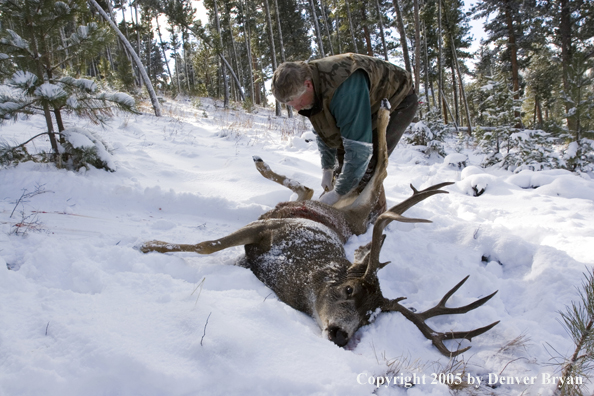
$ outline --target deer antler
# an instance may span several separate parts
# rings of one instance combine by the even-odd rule
[[[377,219],[374,225],[371,246],[368,258],[368,263],[366,272],[364,278],[369,279],[375,276],[380,267],[379,256],[383,240],[383,231],[390,222],[395,221],[414,223],[417,222],[430,223],[430,220],[409,218],[402,216],[402,213],[423,200],[433,195],[441,193],[448,193],[447,191],[439,190],[442,187],[453,184],[453,182],[444,182],[427,188],[419,192],[412,184],[410,186],[413,191],[413,195],[404,201],[381,214]]]
[[[489,330],[499,323],[498,321],[484,327],[469,331],[446,332],[446,333],[437,332],[430,328],[425,322],[428,319],[437,316],[451,314],[461,314],[466,313],[479,307],[492,298],[497,292],[497,291],[470,304],[461,307],[451,308],[446,307],[445,304],[450,297],[465,283],[469,276],[467,276],[446,294],[436,306],[421,313],[415,313],[398,303],[406,297],[391,300],[385,299],[382,307],[382,311],[397,311],[403,314],[409,320],[415,324],[426,338],[431,340],[434,346],[444,355],[448,357],[454,357],[470,349],[470,346],[451,352],[443,343],[444,340],[460,339],[466,339],[470,341],[473,337],[480,335]]]

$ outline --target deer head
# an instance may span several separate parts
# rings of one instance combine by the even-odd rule
[[[430,339],[437,349],[446,356],[455,356],[466,351],[469,347],[451,352],[444,344],[444,340],[459,339],[470,339],[489,330],[499,322],[477,329],[469,331],[442,333],[433,330],[425,323],[426,319],[440,315],[465,313],[484,304],[498,292],[493,293],[466,306],[454,308],[445,307],[446,302],[462,285],[469,277],[464,279],[448,292],[436,306],[422,313],[415,313],[398,303],[405,298],[386,299],[382,294],[377,274],[379,270],[390,262],[379,262],[380,251],[385,240],[384,229],[392,221],[415,223],[429,223],[430,220],[410,218],[401,216],[406,210],[425,199],[436,194],[448,192],[439,189],[453,183],[442,183],[418,192],[411,184],[414,195],[380,215],[374,224],[372,241],[356,250],[354,262],[343,265],[329,266],[337,271],[325,274],[318,289],[320,293],[316,297],[315,312],[314,316],[329,339],[340,346],[346,345],[359,328],[370,323],[375,316],[381,312],[398,311],[418,327],[426,338]]]
[[[365,278],[366,264],[360,260],[360,251],[366,249],[370,245],[359,248],[356,254],[354,264],[345,259],[345,264],[329,265],[329,271],[323,274],[317,281],[317,293],[314,307],[315,311],[314,316],[323,331],[329,340],[340,346],[346,345],[360,327],[369,324],[383,302],[378,277]]]

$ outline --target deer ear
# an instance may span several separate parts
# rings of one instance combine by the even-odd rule
[[[366,245],[361,246],[357,249],[355,250],[354,255],[354,263],[356,264],[360,264],[364,262],[371,249],[371,242]]]
[[[372,241],[367,244],[362,246],[361,246],[357,249],[356,250],[354,254],[354,263],[357,264],[363,264],[363,263],[367,264],[367,257],[371,249],[372,243]],[[380,243],[380,248],[382,247],[386,236],[387,235],[383,234]],[[382,267],[385,265],[389,263],[385,263]]]

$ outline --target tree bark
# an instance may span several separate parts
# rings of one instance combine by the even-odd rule
[[[370,32],[368,27],[367,24],[367,15],[365,7],[365,3],[364,0],[361,4],[362,28],[363,26],[364,35],[367,47],[367,55],[370,56],[374,56],[373,51],[371,40]]]
[[[158,14],[155,20],[156,20],[157,32],[159,37],[160,45],[166,66],[170,81],[173,83],[173,78],[169,65],[167,57],[165,50],[165,46],[163,42],[162,37],[160,30],[160,26],[158,20]]]
[[[459,124],[460,124],[460,114],[459,110],[458,93],[458,89],[456,79],[456,73],[453,58],[450,69],[452,78],[452,89],[454,104],[454,112],[455,122]]]
[[[314,0],[309,0],[312,11],[312,17],[313,17],[316,34],[318,40],[318,44],[321,57],[323,58],[325,57],[325,53],[323,45],[323,43],[316,14]]]
[[[429,100],[429,68],[428,53],[426,35],[426,29],[424,23],[422,25],[423,30],[424,58],[423,57],[424,63],[424,84],[425,98],[428,112],[432,109]]]
[[[514,99],[519,100],[520,96],[519,89],[520,91],[519,82],[519,69],[517,55],[517,46],[515,34],[510,0],[505,0],[505,12],[508,34],[508,45],[510,52],[510,58],[512,73],[512,84],[514,92]],[[521,127],[521,121],[520,117],[521,115],[519,111],[515,111],[514,116],[519,120],[515,127]]]
[[[265,9],[268,27],[269,35],[271,46],[271,51],[272,69],[275,70],[277,69],[276,53],[271,19],[269,7],[268,0],[264,0]],[[275,108],[276,112],[275,113],[277,117],[281,117],[281,105],[279,101],[275,99]]]
[[[569,0],[559,0],[560,10],[560,18],[559,33],[561,45],[562,71],[563,75],[562,77],[564,93],[566,97],[569,97],[571,92],[570,73],[573,55],[572,47],[571,14],[570,4]],[[577,125],[575,117],[571,115],[567,117],[567,124],[570,131],[577,131]],[[575,105],[570,101],[565,101],[565,109],[567,114],[572,114],[571,110]]]
[[[465,90],[463,82],[463,78],[461,72],[457,58],[457,53],[454,41],[452,35],[451,38],[453,57],[459,79],[460,88],[461,90],[462,99],[464,103],[466,116],[468,125],[468,132],[469,136],[472,136],[472,128],[469,108],[467,99],[466,98]]]
[[[388,56],[386,42],[385,38],[384,29],[382,18],[381,8],[380,7],[379,0],[376,0],[376,4],[378,15],[378,20],[380,28],[380,34],[381,38],[384,57],[387,62],[388,60]]]
[[[441,0],[438,0],[438,30],[437,34],[438,42],[438,87],[439,91],[438,96],[440,111],[445,121],[445,124],[447,124],[447,112],[443,109],[444,105],[443,86],[443,75],[442,66],[443,62],[442,51],[442,6]]]
[[[348,18],[351,35],[351,36],[355,51],[355,53],[359,53],[358,47],[357,44],[354,33],[351,14],[350,9],[349,0],[345,0],[345,2],[347,10],[347,16]]]
[[[252,66],[251,43],[251,34],[249,24],[249,18],[246,9],[244,13],[242,0],[239,0],[240,10],[243,18],[244,38],[248,60],[249,81],[250,87],[250,96],[253,104],[255,104],[254,91],[253,70]],[[246,4],[246,8],[250,5]]]
[[[217,51],[223,60],[225,58],[222,56],[223,46],[224,48],[221,32],[219,17],[218,11],[217,0],[214,0],[214,8],[215,20],[217,31],[219,38],[219,43],[220,47]],[[226,73],[226,65],[223,63],[221,66],[221,70],[222,74],[224,90],[224,108],[229,108],[229,90],[227,78]]]
[[[337,10],[338,12],[338,6],[337,8],[336,0],[333,1],[333,2],[335,10],[337,11],[335,11],[336,29],[335,27],[336,32],[336,36],[338,45],[338,49],[339,53],[343,53],[342,48],[341,39],[339,31],[339,20],[340,20]]]
[[[154,110],[155,116],[160,117],[161,115],[161,107],[151,82],[138,56],[134,51],[130,43],[103,9],[99,5],[95,0],[88,0],[93,6],[110,25],[128,49],[129,52],[137,66],[147,89]]]
[[[320,0],[320,7],[323,20],[329,42],[331,54],[335,55],[333,48],[332,40],[330,34],[328,26],[324,3],[323,0]]]
[[[393,4],[396,12],[397,22],[397,26],[398,28],[403,55],[405,65],[405,69],[410,73],[412,73],[409,54],[408,49],[408,44],[407,44],[405,28],[403,20],[402,13],[401,8],[400,10],[399,0],[393,0]]]
[[[235,69],[241,82],[243,80],[240,65],[241,61],[238,54],[235,41],[233,35],[233,27],[231,21],[229,2],[225,0],[225,7],[227,15],[227,19],[230,37],[232,48],[232,63],[235,63]],[[237,89],[239,90],[243,90],[242,86],[238,86]]]
[[[414,0],[413,5],[414,10],[415,30],[415,72],[414,70],[415,78],[415,83],[417,88],[417,92],[420,92],[420,70],[421,66],[420,31],[419,5],[419,0]]]
[[[277,26],[279,38],[281,58],[283,63],[286,62],[285,50],[284,46],[282,29],[281,26],[279,9],[278,4],[278,0],[274,0],[276,19]],[[288,118],[293,118],[292,106],[287,105],[286,104]]]

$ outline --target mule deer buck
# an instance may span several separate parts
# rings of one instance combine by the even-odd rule
[[[333,206],[310,200],[313,194],[313,190],[275,173],[258,157],[254,157],[256,167],[264,176],[289,188],[297,194],[297,201],[281,203],[254,222],[225,237],[192,245],[167,243],[159,241],[146,242],[140,249],[144,252],[195,252],[201,254],[209,254],[234,246],[245,245],[245,255],[239,263],[248,268],[286,304],[313,317],[329,340],[340,346],[345,346],[359,328],[370,323],[378,312],[398,311],[415,324],[442,354],[451,357],[466,351],[469,347],[451,351],[444,345],[444,340],[461,339],[469,340],[493,328],[498,322],[471,331],[441,332],[434,331],[424,322],[429,318],[440,315],[465,313],[482,305],[494,296],[496,292],[463,307],[451,308],[445,306],[448,299],[463,285],[467,277],[450,290],[435,307],[420,313],[415,313],[399,303],[405,297],[389,300],[382,295],[377,275],[378,270],[388,264],[379,262],[380,250],[384,241],[383,229],[392,221],[429,223],[428,220],[403,217],[402,213],[419,202],[436,194],[445,193],[441,188],[452,183],[443,183],[418,191],[411,185],[414,195],[380,215],[374,223],[372,241],[356,250],[353,264],[346,258],[344,244],[352,234],[364,234],[369,224],[368,217],[377,200],[384,179],[388,162],[385,135],[389,114],[385,104],[378,117],[379,157],[375,172],[371,180],[359,195],[347,196]]]

